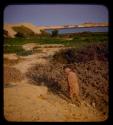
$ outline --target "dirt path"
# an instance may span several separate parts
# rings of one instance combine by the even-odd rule
[[[86,102],[82,101],[82,103],[81,107],[77,107],[77,106],[72,104],[65,100],[60,97],[59,96],[49,92],[47,88],[43,86],[36,86],[32,84],[29,84],[28,80],[25,78],[20,82],[12,83],[12,86],[8,87],[4,89],[4,114],[6,119],[10,121],[52,121],[50,122],[59,121],[101,121],[105,119],[99,112],[94,109],[89,105]],[[55,52],[51,49],[46,48],[43,52],[25,57],[24,58],[25,60],[13,66],[18,69],[23,73],[26,73],[29,67],[33,66],[35,64],[40,63],[44,63],[42,64],[48,63],[47,57],[48,57],[54,53]]]
[[[55,45],[55,49],[54,46],[52,47],[48,47],[53,45],[41,45],[40,45],[41,49],[41,51],[35,54],[30,55],[26,56],[22,57],[24,56],[20,56],[20,58],[24,59],[24,61],[19,63],[16,65],[14,67],[20,70],[21,70],[22,73],[25,73],[27,70],[29,68],[35,64],[39,63],[44,64],[48,63],[48,59],[56,52],[61,49],[61,45]],[[24,46],[25,47],[27,48],[24,50],[28,50],[30,48],[34,49],[32,48],[35,47],[34,44],[26,44],[28,45]],[[28,46],[29,45],[31,46]]]

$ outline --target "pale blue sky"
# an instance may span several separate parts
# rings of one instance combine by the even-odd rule
[[[20,23],[27,22],[32,23],[36,25],[57,25],[74,24],[78,24],[86,22],[108,22],[108,11],[106,7],[102,5],[91,5],[83,4],[79,5],[75,4],[43,4],[45,5],[40,4],[38,5],[10,5],[5,8],[4,13],[4,23],[9,23],[11,24],[16,23]]]

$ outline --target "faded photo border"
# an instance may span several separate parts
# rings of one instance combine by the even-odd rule
[[[86,2],[88,3],[86,4],[92,4],[103,5],[107,7],[109,12],[109,32],[108,31],[109,39],[108,45],[109,49],[109,55],[108,62],[109,60],[109,65],[108,67],[110,68],[112,64],[111,61],[112,60],[111,55],[112,48],[111,45],[112,47],[111,39],[112,29],[110,27],[111,27],[111,23],[110,22],[112,22],[111,11],[112,10],[111,5],[107,2],[103,3],[105,2],[101,3],[95,2],[96,3],[91,2],[93,3]],[[18,0],[17,3],[8,3],[10,2],[6,3],[8,2],[5,3],[5,2],[1,4],[2,6],[2,21],[1,19],[2,25],[5,25],[4,24],[4,10],[7,5],[29,5],[27,4],[32,5],[30,4],[34,5],[38,5],[37,4],[41,5],[45,4],[44,5],[52,4],[50,5],[55,4],[76,4],[74,5],[79,4],[74,2],[70,3],[64,3],[66,2],[60,3],[50,3],[52,2],[48,3],[50,2],[46,3],[40,3],[42,2],[38,3],[18,3]],[[95,123],[97,122],[94,123],[99,124],[97,123],[101,124],[100,123],[104,124],[108,123],[109,124],[112,119],[111,116],[112,104],[111,97],[112,91],[111,86],[112,88],[111,80],[112,78],[111,69],[109,69],[109,114],[107,120],[100,122]],[[2,83],[1,88],[2,88],[1,95],[2,95],[1,98],[1,104],[0,102],[1,106],[0,104],[1,109],[0,107],[2,113],[0,115],[2,120],[0,120],[1,123],[15,123],[10,121],[7,121],[4,116],[4,97],[3,99],[4,95],[4,86]],[[3,46],[0,51],[1,51],[1,62],[2,76],[4,72],[3,63],[4,65],[3,56]],[[1,32],[2,40],[2,44],[4,44],[3,31]],[[4,75],[1,80],[2,80],[1,83],[5,82],[4,81]],[[81,3],[79,2],[80,4],[84,4],[83,5],[87,3],[82,3],[84,1],[81,1]],[[2,27],[3,30],[3,26],[0,26]],[[80,123],[83,121],[78,122]],[[25,122],[29,123],[26,121],[25,121]],[[76,123],[78,123],[77,121]],[[16,123],[16,120],[15,122]]]

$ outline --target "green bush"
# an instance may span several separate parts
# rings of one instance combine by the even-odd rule
[[[26,51],[20,46],[4,46],[4,53],[15,53],[20,56],[27,56],[32,54],[34,52],[32,51]]]
[[[58,30],[56,29],[52,31],[52,37],[58,36]]]
[[[4,53],[16,53],[20,51],[24,51],[23,50],[21,46],[6,46],[5,44],[4,49]]]
[[[65,37],[67,35],[62,35],[62,38],[58,37],[40,36],[42,37],[38,36],[32,36],[25,38],[27,37],[23,37],[9,38],[4,38],[4,44],[7,45],[22,45],[28,43],[32,43],[30,42],[41,44],[62,44],[66,46],[75,47],[73,48],[78,48],[89,45],[90,44],[95,43],[99,43],[108,42],[108,37],[107,33],[90,33],[86,35],[88,36],[84,36],[87,34],[78,33],[80,34],[72,34],[72,38],[74,39],[70,40],[66,40]],[[63,38],[65,39],[62,39]]]

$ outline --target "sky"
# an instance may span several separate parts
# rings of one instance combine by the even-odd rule
[[[101,5],[90,5],[84,4],[80,5],[74,4],[50,4],[52,5],[48,4],[43,5],[40,4],[36,5],[8,5],[4,10],[4,23],[12,24],[19,23],[31,23],[35,25],[47,25],[45,26],[54,25],[67,25],[72,24],[72,25],[88,22],[108,22],[108,10],[105,6]]]

